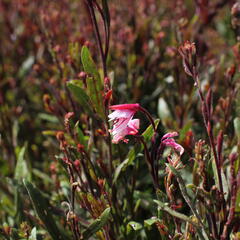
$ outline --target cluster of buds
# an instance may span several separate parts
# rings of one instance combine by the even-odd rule
[[[183,45],[180,46],[178,50],[182,57],[183,65],[185,72],[190,76],[194,78],[195,78],[196,74],[196,69],[195,71],[196,65],[196,50],[195,43],[191,43],[190,41],[186,41]]]
[[[53,107],[51,105],[51,99],[49,95],[50,94],[44,94],[43,97],[43,101],[45,109],[50,112],[53,112]]]
[[[74,112],[69,112],[65,115],[64,119],[64,123],[66,131],[68,131],[69,133],[70,129],[70,123],[69,125],[70,119],[74,116]]]
[[[60,149],[65,149],[67,144],[66,140],[65,139],[64,132],[60,131],[59,130],[56,134],[56,137],[60,144]]]
[[[236,2],[233,6],[231,10],[232,20],[231,22],[234,30],[235,30],[236,36],[238,41],[240,41],[240,2]]]

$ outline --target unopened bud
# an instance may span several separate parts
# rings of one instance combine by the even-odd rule
[[[89,41],[85,41],[84,44],[84,46],[89,47],[90,46],[90,42]]]
[[[78,169],[80,166],[80,160],[78,159],[74,161],[74,166]]]
[[[112,90],[110,90],[105,94],[104,98],[104,102],[107,102],[105,103],[109,102],[112,96]]]
[[[240,18],[240,2],[236,2],[233,6],[231,10],[232,17],[235,17]]]
[[[83,82],[85,87],[87,87],[87,82],[86,81],[87,77],[87,73],[82,71],[82,72],[79,73],[78,76]]]
[[[179,47],[179,51],[182,56],[189,57],[189,56],[194,55],[196,54],[196,50],[195,43],[188,41],[186,41],[183,45]]]
[[[196,56],[196,50],[195,43],[191,43],[190,41],[186,41],[183,45],[180,46],[178,50],[181,56],[182,56],[183,64],[184,69],[187,74],[193,77],[195,76],[196,65],[195,60],[196,62],[195,54]]]
[[[45,109],[50,112],[53,112],[53,109],[51,105],[51,99],[49,95],[48,94],[44,94],[43,97],[43,101]]]
[[[44,94],[43,98],[44,104],[50,105],[48,104],[50,104],[50,100],[51,100],[49,95],[48,94]]]
[[[234,76],[236,71],[236,69],[235,65],[233,65],[227,69],[226,73],[226,77],[230,78],[231,80]]]
[[[83,152],[84,150],[84,146],[81,144],[77,144],[77,148],[78,152]]]
[[[232,21],[231,22],[236,34],[237,40],[240,41],[240,2],[238,2],[240,1],[236,2],[233,6],[231,10],[232,17]]]
[[[59,46],[61,45],[56,45],[55,47],[54,45],[53,51],[57,53],[60,52],[61,47]]]
[[[83,71],[81,71],[78,75],[79,78],[86,79],[87,75],[87,73]]]
[[[74,112],[69,112],[65,115],[64,120],[64,124],[67,131],[71,130],[70,129],[70,127],[69,123],[70,119],[74,116]]]
[[[61,142],[65,140],[64,133],[65,132],[59,131],[56,133],[56,136],[57,140]]]
[[[105,91],[108,91],[111,87],[110,78],[109,77],[105,77],[104,80],[104,87]]]

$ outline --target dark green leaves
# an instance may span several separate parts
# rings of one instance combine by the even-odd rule
[[[53,240],[69,240],[71,239],[62,232],[60,230],[57,226],[53,217],[51,214],[51,207],[48,202],[48,201],[43,195],[34,185],[29,182],[25,180],[23,180],[24,184],[31,199],[33,205],[38,216],[41,220],[45,226],[47,230],[51,236]]]
[[[97,67],[94,62],[87,47],[85,46],[84,46],[81,51],[81,59],[83,66],[84,70],[87,74],[87,78],[86,80],[87,86],[86,90],[85,87],[81,81],[82,80],[72,80],[67,83],[67,85],[70,90],[80,105],[92,116],[93,110],[94,109],[103,120],[105,115],[104,113],[103,98],[102,96],[103,92],[103,83],[102,81],[99,73]]]
[[[91,107],[91,101],[89,97],[86,93],[86,92],[83,88],[82,83],[78,80],[72,80],[67,83],[67,86],[70,90],[77,101],[83,108],[84,109],[90,114],[92,114],[93,113]]]

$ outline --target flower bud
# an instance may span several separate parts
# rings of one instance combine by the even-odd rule
[[[61,142],[65,140],[64,133],[65,132],[59,131],[56,133],[56,137],[59,142]]]
[[[69,112],[65,115],[64,120],[65,129],[68,131],[70,130],[70,126],[69,123],[70,119],[74,116],[74,112]]]

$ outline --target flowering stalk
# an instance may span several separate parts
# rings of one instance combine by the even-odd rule
[[[86,0],[86,3],[89,9],[89,11],[91,18],[93,26],[95,31],[97,42],[99,49],[102,61],[103,70],[104,74],[104,77],[107,77],[107,72],[106,59],[107,55],[105,54],[104,53],[102,41],[99,30],[98,24],[97,22],[95,13],[94,8],[94,2],[91,0]]]
[[[211,116],[211,94],[209,94],[207,101],[205,99],[200,86],[199,81],[199,76],[196,67],[196,49],[195,44],[188,41],[183,44],[183,45],[179,47],[179,52],[182,56],[184,69],[187,74],[192,77],[194,81],[194,85],[196,86],[201,101],[202,109],[202,113],[204,120],[204,124],[207,131],[208,136],[210,144],[211,147],[213,152],[215,164],[216,164],[217,172],[219,183],[219,188],[223,198],[224,191],[223,193],[223,187],[221,173],[220,163],[216,149],[210,120]]]

